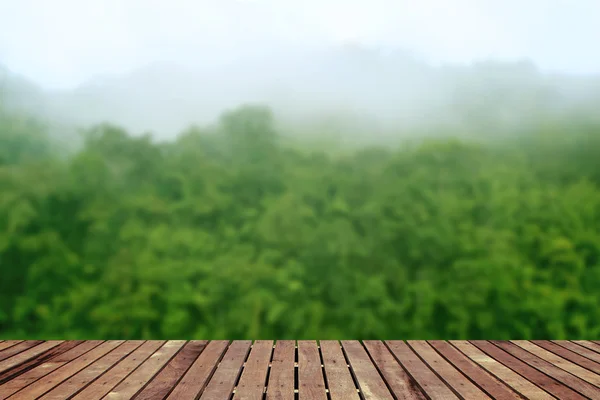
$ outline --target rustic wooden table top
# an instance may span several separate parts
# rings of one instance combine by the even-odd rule
[[[316,341],[265,340],[251,341],[99,341],[30,341],[0,340],[0,399],[76,399],[80,400],[105,399],[290,399],[356,400],[363,399],[569,399],[600,399],[600,342],[588,341]]]

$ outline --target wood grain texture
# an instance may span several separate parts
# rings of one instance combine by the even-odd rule
[[[550,400],[555,398],[550,394],[516,373],[511,369],[483,352],[472,344],[466,341],[449,341],[452,345],[480,366],[495,376],[527,399],[540,400]]]
[[[243,364],[250,349],[251,341],[234,341],[229,347],[213,376],[200,398],[204,400],[229,400],[242,369]]]
[[[423,400],[426,398],[417,383],[400,365],[382,341],[364,341],[364,345],[374,362],[377,368],[386,381],[395,397],[400,400]]]
[[[113,400],[118,399],[120,400],[133,398],[169,361],[184,345],[186,341],[178,340],[168,341],[158,350],[147,359],[134,371],[109,392],[104,398]]]
[[[429,368],[413,351],[404,341],[387,341],[386,343],[396,359],[416,381],[429,398],[433,400],[440,399],[458,399],[455,393],[436,375]]]
[[[320,347],[330,396],[332,400],[359,400],[359,396],[352,376],[340,344],[338,341],[320,341]]]
[[[372,363],[367,352],[363,346],[359,341],[350,340],[348,341],[342,341],[342,345],[349,362],[350,367],[357,381],[360,390],[365,399],[379,399],[383,400],[394,399],[376,368]]]
[[[8,370],[20,365],[25,362],[30,360],[51,349],[60,345],[63,341],[48,341],[28,349],[17,354],[11,357],[7,358],[0,362],[0,373],[5,372]]]
[[[585,341],[580,340],[576,341],[572,341],[575,343],[579,345],[587,348],[591,350],[600,354],[600,345],[590,341]]]
[[[383,341],[329,340],[317,342],[313,340],[293,341],[216,341],[193,340],[163,341],[13,341],[0,341],[6,358],[0,361],[0,400],[30,399],[47,400],[69,399],[82,400],[116,399],[155,400],[237,400],[242,399],[267,400],[355,400],[496,399],[501,400],[534,399],[600,399],[600,387],[596,383],[599,375],[600,345],[591,341]]]
[[[28,386],[11,397],[11,400],[28,400],[35,399],[42,395],[67,379],[79,371],[106,354],[124,342],[122,341],[107,341],[98,346],[74,360],[69,362],[47,375],[39,382],[33,385]]]
[[[600,398],[600,390],[589,383],[569,373],[565,370],[549,362],[544,360],[512,343],[506,342],[494,342],[494,344],[509,353],[523,362],[528,364],[534,367],[538,370],[560,382],[564,385],[569,387],[586,396],[593,398]]]
[[[147,341],[115,366],[97,379],[76,395],[72,399],[81,400],[97,400],[102,398],[153,354],[166,342],[163,341]]]
[[[68,351],[77,346],[83,343],[83,341],[66,341],[57,346],[37,355],[30,359],[1,373],[0,374],[0,385],[20,375],[53,358]]]
[[[10,347],[0,351],[0,362],[4,360],[8,359],[18,354],[34,347],[43,343],[43,341],[37,340],[35,341],[23,341]]]
[[[40,364],[34,368],[1,385],[0,386],[0,400],[3,400],[16,393],[31,384],[39,380],[41,384],[45,377],[63,366],[69,362],[77,359],[102,344],[102,341],[87,341],[47,361]]]
[[[4,350],[22,342],[24,341],[22,340],[7,340],[0,343],[0,352]]]
[[[233,400],[262,400],[266,385],[266,380],[270,361],[273,350],[273,341],[263,340],[259,340],[254,343],[237,387]]]
[[[267,400],[294,400],[295,352],[295,341],[291,340],[281,340],[276,342],[273,357],[271,369],[266,396]]]
[[[413,350],[449,387],[453,388],[455,393],[464,398],[491,399],[488,395],[470,381],[459,371],[442,357],[425,341],[408,341],[408,344]]]
[[[520,341],[510,341],[513,343],[534,355],[544,360],[555,368],[559,368],[565,370],[581,379],[599,387],[600,387],[600,375],[594,373],[546,350],[528,341],[518,340]]]
[[[197,399],[205,388],[209,380],[212,376],[217,367],[229,344],[229,341],[211,341],[188,370],[167,398],[171,400],[182,400]]]
[[[316,341],[302,340],[298,342],[298,391],[300,400],[326,400],[327,398],[325,385],[319,352]]]
[[[44,395],[39,399],[46,400],[60,400],[68,398],[74,395],[117,363],[141,345],[143,341],[130,341],[122,344],[110,352],[68,379]]]
[[[547,392],[559,398],[565,398],[582,399],[582,396],[571,389],[563,385],[558,381],[547,375],[539,371],[531,366],[491,343],[486,341],[472,341],[471,343],[477,347],[482,351],[513,370]]]
[[[156,376],[135,398],[137,400],[163,399],[168,395],[192,364],[198,357],[207,345],[207,341],[189,341],[183,348]]]
[[[547,341],[531,341],[536,345],[565,359],[571,362],[589,370],[597,374],[600,374],[600,364],[597,363],[583,356],[557,344]]]
[[[523,397],[503,383],[497,378],[487,372],[470,359],[447,342],[438,340],[428,341],[433,348],[440,354],[489,395],[498,400],[513,400],[522,399]]]
[[[591,350],[584,346],[581,346],[580,344],[568,341],[552,341],[555,343],[575,353],[585,357],[597,363],[600,363],[600,353],[594,352],[596,351]]]

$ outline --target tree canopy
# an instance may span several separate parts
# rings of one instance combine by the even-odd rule
[[[477,140],[441,136],[393,147],[371,145],[350,150],[284,144],[268,108],[246,106],[224,113],[216,127],[192,127],[171,141],[157,142],[150,135],[134,136],[117,126],[102,124],[86,130],[82,147],[66,156],[59,153],[40,123],[5,111],[0,118],[0,337],[43,338],[316,338],[445,338],[496,339],[519,338],[598,338],[600,332],[600,126],[567,119],[542,121],[523,134],[491,139],[482,131]]]

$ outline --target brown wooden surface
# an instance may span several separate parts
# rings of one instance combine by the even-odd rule
[[[327,396],[319,350],[316,341],[302,340],[298,342],[298,387],[300,400],[327,400]]]
[[[295,341],[289,340],[276,341],[270,373],[267,386],[267,400],[294,400],[295,378],[295,356],[296,352],[295,345]]]
[[[352,375],[339,342],[337,341],[320,341],[320,347],[329,391],[331,400],[359,400],[359,396],[353,380]]]
[[[32,341],[0,340],[0,399],[74,399],[83,400],[106,399],[215,399],[298,400],[311,399],[349,400],[368,399],[486,399],[515,400],[520,398],[543,399],[600,399],[600,344],[589,341],[375,341],[272,341],[268,340],[252,341]]]

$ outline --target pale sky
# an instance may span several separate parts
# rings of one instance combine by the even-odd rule
[[[543,69],[577,73],[600,73],[600,0],[220,0],[0,0],[0,64],[47,87],[70,87],[99,74],[121,73],[157,61],[169,61],[187,65],[213,62],[256,52],[277,57],[280,53],[272,49],[284,47],[308,47],[346,41],[405,48],[416,51],[431,61],[467,62],[484,58],[511,59],[530,58]]]

